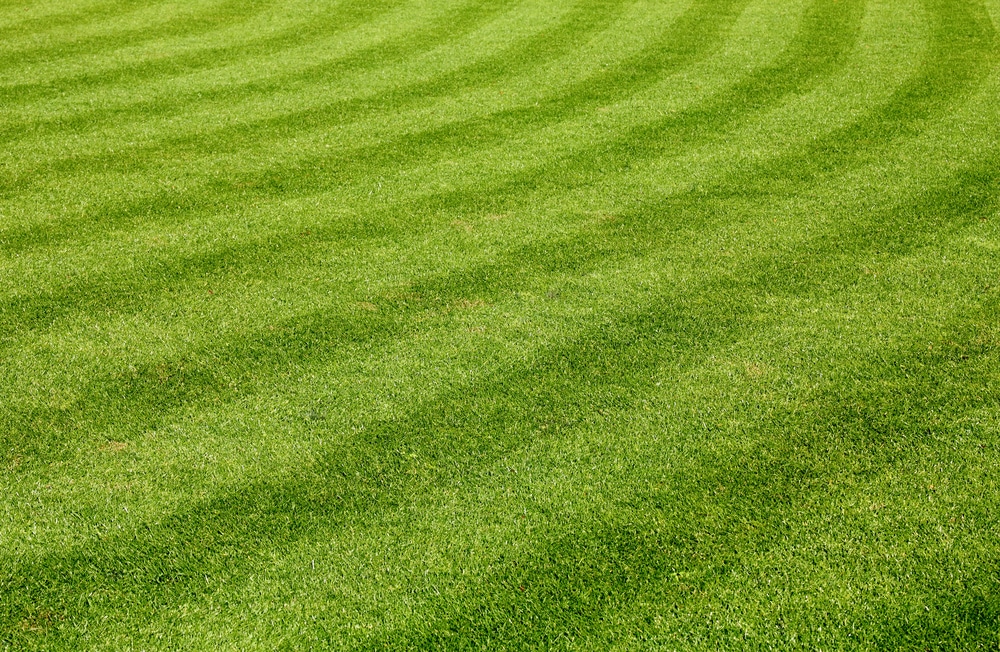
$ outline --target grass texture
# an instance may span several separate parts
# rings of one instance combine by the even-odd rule
[[[0,4],[0,650],[425,650],[996,649],[1000,642],[1000,16],[998,0],[62,0]]]

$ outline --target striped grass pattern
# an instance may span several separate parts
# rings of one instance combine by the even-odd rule
[[[996,649],[1000,636],[1000,24],[998,0],[155,0],[11,1],[0,8],[0,650],[558,649]]]

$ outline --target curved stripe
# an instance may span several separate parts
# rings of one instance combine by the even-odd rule
[[[127,292],[119,292],[115,296],[132,304],[134,300],[143,301],[142,297],[160,293],[164,282],[174,286],[185,279],[201,278],[224,267],[242,266],[258,262],[265,268],[273,268],[275,262],[273,253],[277,244],[271,238],[262,252],[259,245],[241,249],[228,247],[194,259],[171,262],[168,268],[159,273],[149,271],[143,276],[149,280],[144,289],[134,288]],[[19,322],[22,326],[31,322],[31,315],[46,322],[58,315],[65,298],[75,296],[79,299],[89,296],[98,301],[94,309],[105,310],[113,306],[107,301],[115,299],[104,290],[104,283],[88,291],[79,285],[69,288],[67,293],[43,298],[33,306],[22,298],[6,308],[10,313],[23,315]],[[290,247],[287,255],[296,256],[294,247],[298,242],[294,236],[278,247]],[[518,195],[520,191],[515,184],[506,191]],[[125,308],[125,304],[118,304],[117,309]],[[163,271],[167,273],[167,277],[162,276]]]
[[[733,117],[729,114],[716,111],[700,111],[695,115],[710,116],[711,121],[707,122],[703,120],[691,120],[689,115],[683,115],[669,124],[668,129],[670,133],[677,132],[677,126],[685,127],[696,132],[707,132],[711,129],[720,127],[720,122]],[[804,70],[800,65],[794,64],[783,73],[781,67],[769,70],[766,79],[773,91],[773,101],[791,89],[787,82],[783,85],[779,81],[788,75],[803,76]],[[661,148],[655,146],[656,138],[630,138],[621,142],[622,146],[627,152],[627,157],[638,158],[645,155],[652,155]],[[817,34],[824,33],[835,33],[834,29],[820,20],[812,20],[815,25],[803,34],[806,41],[811,40],[813,31]],[[840,44],[840,50],[831,51],[824,60],[823,66],[829,66],[840,56],[839,52],[849,42],[851,30],[844,30],[843,40]],[[745,96],[745,91],[737,89],[735,105],[742,106],[746,105]],[[546,176],[552,174],[557,168],[542,169],[529,171],[537,176]],[[522,126],[508,118],[505,128],[515,133]],[[643,140],[648,141],[646,151],[632,143],[637,140]],[[389,151],[392,161],[398,161],[398,157],[391,148]],[[480,193],[485,189],[480,185],[476,185],[476,194]],[[300,176],[306,177],[308,168],[303,168]],[[815,69],[811,74],[820,74],[823,69]],[[348,158],[357,161],[359,153]],[[440,135],[434,134],[434,140],[442,140]],[[191,265],[192,269],[201,269],[201,265]],[[533,111],[528,117],[533,120],[535,116]],[[494,197],[496,193],[484,193],[488,196]],[[327,227],[328,237],[334,236]],[[395,150],[408,148],[395,146]],[[359,234],[353,234],[350,238],[356,238]],[[71,291],[79,293],[79,288]],[[340,237],[349,237],[346,233]],[[383,230],[379,235],[385,235]],[[723,120],[719,120],[720,114]]]
[[[106,21],[62,30],[63,34],[29,32],[21,39],[11,38],[0,41],[0,67],[9,74],[12,68],[29,66],[39,62],[55,63],[65,60],[91,56],[112,48],[118,48],[131,43],[148,41],[165,36],[176,35],[200,36],[234,19],[267,11],[269,0],[256,0],[252,2],[237,2],[233,0],[204,0],[189,6],[143,4],[110,17]]]
[[[559,445],[561,432],[579,433],[585,419],[633,417],[665,365],[667,380],[716,364],[709,356],[751,334],[773,353],[783,331],[772,302],[872,300],[864,315],[873,319],[896,298],[858,289],[868,259],[898,260],[963,234],[1000,210],[1000,173],[994,123],[954,148],[969,159],[952,174],[928,169],[924,161],[894,163],[951,134],[940,125],[998,69],[994,27],[979,5],[931,0],[932,42],[917,74],[833,131],[781,125],[779,107],[818,89],[849,62],[858,16],[841,0],[837,7],[813,5],[793,46],[770,66],[735,78],[702,103],[639,126],[617,121],[626,131],[585,147],[566,147],[566,111],[589,112],[617,92],[613,81],[568,98],[554,92],[542,112],[547,129],[531,130],[528,114],[496,112],[450,131],[438,125],[412,137],[413,153],[358,147],[372,156],[364,177],[464,145],[470,149],[516,136],[551,137],[551,149],[538,166],[493,177],[478,172],[460,189],[404,198],[389,210],[410,206],[424,223],[457,212],[533,210],[541,223],[552,205],[569,211],[577,189],[590,183],[611,194],[614,182],[647,182],[644,165],[677,158],[730,137],[747,125],[800,131],[800,137],[721,168],[708,182],[662,197],[648,184],[629,210],[567,232],[544,223],[483,244],[479,258],[434,260],[426,252],[471,254],[477,246],[416,248],[420,239],[442,235],[399,214],[352,228],[378,230],[434,273],[413,274],[420,265],[374,259],[334,292],[344,300],[370,296],[383,310],[359,316],[328,298],[290,292],[296,276],[257,289],[299,304],[267,313],[285,320],[216,334],[218,341],[183,342],[214,309],[181,301],[191,312],[164,326],[182,345],[172,354],[103,361],[93,376],[71,383],[5,383],[6,391],[25,390],[0,409],[0,462],[7,468],[10,450],[28,452],[30,465],[65,459],[68,447],[117,430],[127,438],[188,416],[211,421],[214,404],[240,408],[217,416],[300,437],[294,464],[260,464],[264,477],[202,484],[213,496],[184,495],[150,517],[121,521],[121,532],[105,527],[113,506],[91,506],[76,496],[38,518],[42,531],[79,509],[79,545],[0,554],[0,644],[24,642],[39,609],[59,620],[59,628],[31,645],[82,646],[97,637],[159,634],[192,608],[206,624],[247,612],[257,619],[246,631],[225,622],[233,644],[291,620],[287,642],[357,622],[344,606],[365,608],[396,628],[389,642],[419,647],[450,644],[447,634],[469,623],[513,646],[553,643],[566,620],[583,616],[582,641],[621,614],[616,608],[646,598],[633,581],[637,571],[662,586],[666,564],[709,572],[705,586],[719,588],[734,546],[749,539],[766,552],[784,544],[787,529],[756,534],[746,527],[763,509],[772,524],[828,488],[815,461],[825,454],[869,453],[892,438],[839,426],[876,415],[880,405],[853,412],[843,396],[811,395],[834,405],[765,436],[751,431],[706,451],[725,462],[694,476],[690,495],[713,488],[719,474],[758,475],[738,498],[708,503],[704,515],[652,483],[617,486],[615,500],[661,500],[673,511],[651,539],[628,518],[604,520],[586,512],[583,498],[532,532],[497,522],[515,514],[486,505],[511,486],[490,476],[537,442]],[[421,539],[409,512],[433,494],[452,512],[433,527],[495,528],[509,537],[460,580],[457,548],[442,554],[443,597],[415,593],[428,584],[406,546]],[[285,228],[284,241],[219,246],[162,271],[164,285],[212,275],[319,270],[322,263]],[[357,598],[316,583],[287,584],[300,576],[279,567],[307,561],[296,553],[324,543],[328,561],[379,536],[401,535],[377,560],[391,571],[350,577]],[[79,285],[95,312],[125,306],[134,312],[172,296],[136,274],[136,286],[108,263]],[[452,331],[465,325],[447,310],[472,299],[498,304],[492,316],[536,319],[522,335],[551,339],[540,345],[503,333],[494,344],[469,344]],[[414,399],[407,414],[386,416],[360,403],[316,427],[295,416],[307,401],[354,395],[391,402],[366,387],[381,381]],[[221,200],[295,196],[328,180],[291,182],[274,167],[252,193],[219,195]],[[499,595],[526,579],[542,601],[571,599],[586,590],[594,600],[547,611]],[[945,364],[924,354],[926,328],[905,329],[908,348],[889,364]],[[580,291],[565,307],[533,300],[557,282]],[[420,336],[447,342],[427,360],[395,364],[393,352],[421,355]],[[857,179],[885,169],[913,176],[906,183],[864,185]],[[762,419],[780,418],[786,392],[760,408],[747,413]],[[912,382],[901,387],[916,399],[953,392],[948,386],[924,391]],[[306,607],[260,616],[287,594]],[[623,90],[621,98],[664,77],[658,69]],[[684,409],[708,410],[725,392],[693,399]],[[910,429],[913,405],[883,418]],[[412,594],[383,609],[390,582]],[[804,382],[825,366],[808,362],[789,377]],[[50,496],[39,485],[17,489],[33,504]],[[87,364],[53,355],[66,378]],[[382,293],[398,277],[413,279],[405,295]],[[730,238],[740,253],[731,259],[709,247]],[[694,540],[715,522],[709,556]],[[994,294],[979,293],[967,303],[997,308]],[[382,253],[359,237],[357,260]],[[380,642],[349,629],[346,640],[365,646]],[[454,512],[455,495],[473,501],[477,510]],[[366,385],[325,391],[318,386],[335,380]],[[43,325],[45,303],[23,305]],[[338,223],[327,236],[350,241],[348,228]],[[770,224],[779,217],[798,229],[786,235]],[[185,630],[157,645],[183,647]],[[948,380],[950,375],[929,371],[918,382]],[[414,372],[399,386],[380,376]],[[103,297],[101,292],[134,290],[137,297]],[[794,430],[826,423],[836,433]],[[801,323],[824,329],[829,322],[808,316]],[[823,353],[833,336],[806,344]],[[927,297],[943,313],[949,296]],[[45,341],[24,355],[48,356]],[[63,310],[71,297],[65,294],[48,307]],[[879,195],[888,188],[906,194],[902,200]],[[231,421],[217,435],[238,436]],[[263,568],[269,584],[250,583]],[[428,376],[443,382],[429,389],[421,386]],[[678,409],[683,424],[698,424]]]
[[[994,66],[1000,50],[995,29],[981,5],[943,0],[932,0],[928,3],[933,26],[931,49],[918,74],[903,85],[888,102],[842,128],[811,143],[801,150],[781,157],[754,177],[755,184],[747,186],[746,192],[763,195],[774,191],[773,183],[788,179],[799,184],[809,183],[820,175],[866,160],[888,155],[899,138],[918,134],[930,124],[948,114],[956,104],[975,90]]]
[[[296,256],[295,247],[299,241],[297,237],[285,238],[279,246],[271,235],[268,239],[266,254],[262,257],[256,246],[247,247],[243,245],[231,246],[179,263],[172,261],[169,267],[170,283],[174,285],[187,279],[201,278],[218,270],[220,265],[230,267],[256,262],[261,270],[270,268],[285,256]],[[68,297],[76,297],[78,302],[83,297],[91,296],[100,301],[93,308],[97,310],[106,310],[114,305],[117,311],[126,306],[117,300],[112,303],[106,303],[110,298],[110,294],[101,288],[107,285],[121,282],[107,279],[98,286],[85,287],[76,284],[53,296],[37,297],[32,301],[23,296],[7,307],[9,313],[19,313],[23,316],[20,322],[22,328],[34,320],[28,315],[38,315],[47,320],[53,319],[61,312],[57,306],[73,305]],[[144,281],[141,289],[135,286],[127,293],[129,305],[139,304],[160,292],[160,288],[165,281],[163,273],[148,269],[143,275]],[[371,237],[375,234],[363,234],[333,236],[327,227],[324,237],[349,237],[354,240],[360,237]],[[818,24],[816,30],[827,31],[827,27]],[[638,155],[642,153],[632,148],[629,155]],[[831,52],[831,60],[836,58],[836,52]],[[802,71],[795,67],[797,75]],[[184,270],[178,276],[178,269]],[[384,231],[378,234],[384,236]]]
[[[171,262],[169,266],[173,284],[207,273],[220,264],[230,267],[240,261],[251,261],[270,260],[265,266],[273,265],[277,256],[293,255],[297,238],[283,239],[280,248],[271,237],[265,259],[261,259],[256,245],[229,246],[202,256],[187,259],[178,265]],[[106,278],[97,286],[74,284],[55,295],[39,296],[32,300],[22,296],[4,308],[8,314],[19,314],[18,328],[28,327],[39,317],[48,320],[56,319],[63,311],[56,307],[61,301],[60,297],[76,296],[76,300],[66,305],[76,304],[79,310],[81,301],[88,301],[85,297],[93,297],[100,302],[92,307],[104,304],[106,310],[111,305],[103,303],[112,296],[102,289],[112,279]],[[134,300],[151,292],[163,282],[162,273],[149,270],[143,274],[143,290],[136,287],[126,293],[117,293],[119,297],[130,296]],[[182,270],[177,277],[178,269]]]
[[[220,85],[220,79],[210,79],[198,85],[196,75],[227,70],[235,71],[243,81],[246,67],[256,68],[255,78],[261,78],[267,65],[286,70],[290,61],[304,58],[322,62],[327,48],[337,57],[351,52],[350,48],[369,48],[426,28],[427,16],[441,18],[441,10],[449,11],[457,26],[465,23],[470,15],[488,16],[496,11],[463,1],[456,8],[443,5],[429,9],[423,4],[398,0],[385,0],[379,3],[363,5],[339,4],[321,16],[293,14],[292,21],[277,20],[266,11],[259,12],[236,24],[229,23],[194,40],[178,34],[177,38],[154,40],[137,47],[123,47],[102,57],[88,57],[71,66],[57,62],[47,62],[50,74],[43,69],[23,68],[17,71],[22,80],[0,86],[13,108],[21,107],[27,115],[46,110],[45,100],[51,100],[53,87],[59,88],[65,96],[59,100],[74,104],[78,110],[96,99],[111,100],[108,108],[122,110],[134,102],[126,92],[145,82],[158,81],[163,88],[154,85],[146,89],[166,100],[182,96],[191,101],[197,93],[214,92]]]
[[[800,35],[799,40],[812,38],[816,34],[828,34],[834,33],[837,31],[831,26],[826,24],[822,21],[814,20],[813,22],[816,26],[808,29],[803,35]],[[769,86],[773,88],[780,89],[780,92],[776,92],[774,96],[779,96],[782,92],[787,92],[787,89],[784,89],[781,84],[775,82],[781,78],[782,73],[779,71],[772,71],[773,74],[769,73],[768,79],[762,80]],[[515,122],[511,123],[509,116],[505,121],[505,129],[512,133],[524,126]],[[746,103],[743,97],[744,92],[740,91],[740,98],[734,103],[730,103],[740,106],[744,106]],[[551,35],[543,35],[541,42],[550,43],[547,47],[551,48]],[[353,160],[357,160],[360,153],[351,153],[348,157],[344,157]],[[405,149],[404,147],[400,147],[394,143],[390,146],[395,149]],[[537,111],[531,113],[530,116],[533,119],[537,119]],[[829,60],[837,55],[835,53],[829,57],[825,57],[824,59]],[[797,75],[802,73],[801,65],[797,69]],[[632,153],[637,155],[640,153],[629,146],[632,151]],[[848,40],[844,40],[839,47],[843,48],[847,41]],[[440,139],[439,134],[434,134],[433,139]],[[394,161],[399,162],[398,156],[393,156]],[[639,140],[637,139],[632,139],[623,142],[629,143],[633,140]],[[598,95],[598,100],[605,99]],[[477,129],[477,131],[481,133],[483,129]],[[794,54],[789,57],[794,59],[795,55]],[[699,129],[705,129],[702,125]],[[683,120],[687,121],[686,115]],[[544,168],[541,173],[545,173]],[[846,36],[848,32],[844,32]],[[487,68],[490,64],[486,64]],[[713,112],[705,112],[709,114]],[[715,125],[707,125],[711,127]],[[305,173],[305,168],[302,172]]]
[[[559,106],[549,105],[547,113],[540,113],[533,107],[512,109],[500,112],[491,121],[504,128],[490,134],[487,130],[490,124],[479,117],[414,134],[406,134],[393,141],[383,143],[377,148],[365,148],[295,163],[302,171],[301,180],[323,181],[310,173],[311,170],[333,167],[338,159],[356,161],[360,155],[370,159],[381,156],[398,165],[399,161],[397,152],[406,151],[425,159],[435,157],[436,153],[450,149],[457,138],[462,138],[463,131],[475,130],[481,143],[487,134],[493,142],[499,142],[519,124],[530,124],[538,118],[559,117]],[[717,44],[710,34],[697,33],[682,39],[676,38],[677,31],[688,26],[684,23],[671,29],[665,38],[676,41],[677,45],[668,57],[674,59],[670,65],[683,66],[688,59]],[[717,7],[706,3],[700,7],[691,10],[692,22],[699,22],[717,35],[723,26],[710,21],[702,21],[697,17],[704,13],[728,21],[736,20],[737,11],[719,12]],[[597,95],[606,101],[635,90],[626,84],[614,84],[615,69],[604,73],[603,83],[594,82],[594,87],[605,89]],[[657,61],[651,61],[648,48],[644,55],[647,62],[642,73],[631,73],[633,83],[648,85],[654,82],[658,75],[670,71],[669,67],[659,68]],[[335,105],[328,111],[320,112],[314,124],[326,124],[333,116],[342,114],[345,110],[361,114],[370,110],[368,103],[357,103],[351,108]],[[252,178],[237,179],[229,183],[230,187],[247,188],[269,185],[270,171],[264,170],[256,175],[259,181]],[[240,134],[252,133],[253,125],[241,125],[217,133],[219,147]],[[89,159],[85,164],[90,168],[106,168],[116,157],[112,155]],[[199,149],[206,146],[206,134],[201,134],[179,141]],[[146,198],[134,209],[127,209],[121,213],[134,213],[136,209],[143,212],[156,206],[158,202]],[[161,208],[171,211],[167,206],[178,206],[177,197],[171,192]],[[406,97],[420,97],[420,86],[416,85],[407,91]],[[148,149],[150,157],[159,156],[163,144]],[[618,70],[627,70],[633,68],[632,61],[625,61]],[[275,120],[272,129],[284,124],[288,116]],[[289,162],[282,162],[275,170],[288,170]],[[587,88],[589,82],[583,81],[577,88]],[[23,185],[22,180],[11,180],[11,184]],[[593,103],[597,99],[584,95],[585,99]],[[436,148],[427,148],[426,143],[436,143]],[[43,171],[35,169],[31,175],[40,175]],[[14,236],[7,241],[22,239]],[[83,161],[73,161],[74,167]]]
[[[13,618],[31,604],[45,604],[62,612],[83,603],[58,593],[61,588],[82,591],[109,584],[109,574],[114,573],[119,599],[151,601],[158,610],[170,604],[173,591],[158,596],[148,593],[153,573],[185,586],[184,601],[199,593],[201,577],[222,572],[215,564],[225,564],[227,578],[233,576],[237,562],[228,551],[245,547],[247,536],[281,547],[316,534],[308,527],[287,527],[273,515],[287,513],[283,496],[318,497],[302,514],[321,515],[326,527],[335,530],[345,514],[389,507],[397,493],[426,490],[441,482],[453,469],[490,464],[529,442],[533,432],[560,414],[574,412],[581,403],[608,410],[629,402],[618,394],[650,389],[621,386],[623,377],[647,379],[653,374],[624,373],[626,369],[646,365],[651,373],[663,362],[649,353],[680,357],[685,349],[703,350],[710,343],[731,342],[754,321],[752,312],[770,309],[766,303],[744,304],[739,311],[728,305],[695,315],[683,308],[713,286],[726,287],[734,296],[806,291],[794,277],[769,274],[730,275],[727,269],[721,277],[705,278],[690,286],[673,288],[607,323],[592,327],[499,378],[490,375],[470,387],[463,387],[398,420],[372,424],[350,445],[367,454],[355,455],[341,444],[308,473],[277,483],[263,482],[213,499],[158,526],[157,530],[92,545],[69,555],[58,554],[27,567],[12,565],[18,570],[3,580],[20,605]],[[761,259],[795,260],[802,252],[779,247],[752,255],[745,263],[748,269],[760,270]],[[657,250],[662,242],[652,231],[641,243],[620,230],[615,235],[630,252]],[[419,452],[418,458],[439,460],[434,473],[410,475],[414,462],[396,453],[405,443],[405,449]],[[197,546],[203,557],[175,566],[161,556],[191,549],[195,541],[205,541],[208,532],[211,546]],[[892,206],[885,214],[900,216],[923,213],[926,206],[940,206],[941,195],[928,195],[904,210]],[[129,548],[128,558],[163,561],[120,575],[119,547]],[[856,255],[892,243],[893,234],[884,231],[876,238],[856,238]],[[999,167],[989,159],[964,176],[978,187],[987,173],[995,184]],[[814,272],[841,274],[843,286],[863,271],[847,270],[831,259]],[[893,253],[899,256],[935,238],[935,221],[928,221],[923,235]],[[964,219],[975,222],[977,216],[962,213],[966,187],[962,183],[945,191],[960,202],[955,208]],[[179,539],[169,551],[149,547],[161,538],[162,528],[177,533]],[[537,246],[521,252],[528,268],[546,260]],[[553,246],[553,250],[585,253],[594,238],[580,238],[578,247]],[[49,576],[44,588],[13,579]],[[453,404],[465,405],[462,418],[448,422]],[[449,283],[437,287],[464,298],[468,292]],[[189,579],[174,571],[194,563],[198,570]],[[65,584],[66,568],[75,569],[73,584]],[[515,261],[508,261],[503,272],[522,269]],[[295,352],[322,356],[323,352],[312,348]],[[521,424],[515,434],[507,427],[514,422]],[[219,519],[232,526],[215,530]],[[460,285],[469,283],[468,278],[454,277]],[[326,500],[335,489],[338,500]]]
[[[133,6],[148,6],[149,3],[135,0],[83,0],[79,2],[37,3],[32,6],[12,7],[10,19],[0,13],[0,38],[13,34],[23,35],[25,33],[43,35],[48,31],[76,25],[92,24],[119,14]]]
[[[148,293],[159,294],[164,281],[173,285],[184,278],[197,279],[212,274],[223,266],[242,266],[252,261],[258,261],[262,269],[272,268],[275,263],[270,253],[275,246],[274,240],[269,240],[263,253],[254,246],[244,250],[229,248],[216,251],[198,260],[187,260],[180,264],[180,273],[175,260],[167,271],[169,282],[158,274],[147,274],[147,278],[154,279],[144,290],[133,289],[127,302],[140,305],[149,300]],[[22,303],[16,308],[12,305],[10,311],[38,315],[43,319],[49,319],[53,311],[64,305],[69,296],[90,294],[101,301],[94,308],[105,310],[112,306],[123,307],[122,302],[106,303],[107,292],[99,286],[88,292],[83,292],[78,286],[64,295],[42,299],[36,307],[26,311],[27,305]],[[829,60],[816,62],[818,72],[822,73],[841,58],[843,47],[850,42],[854,30],[847,21],[840,41],[830,41],[841,45],[828,52]],[[649,155],[656,155],[662,148],[655,139],[650,139],[644,145],[637,144],[635,138],[630,138],[624,155],[632,161],[643,155],[643,145]],[[514,198],[522,198],[525,189],[517,183],[513,183],[504,190]],[[467,197],[460,202],[465,205],[474,202],[483,189],[478,187],[465,193]],[[797,63],[789,64],[787,74],[801,80],[802,70]],[[821,32],[830,29],[824,21],[815,21],[811,29]],[[289,255],[295,256],[296,237],[288,240]],[[495,202],[495,192],[486,194],[489,202]],[[652,229],[661,229],[663,225],[653,222]],[[777,83],[776,88],[784,87]]]
[[[479,28],[493,16],[474,3],[441,15],[440,21],[421,30],[414,30],[396,39],[363,44],[333,58],[310,58],[307,65],[269,75],[257,75],[252,79],[240,78],[229,83],[201,84],[189,89],[159,93],[157,99],[127,98],[125,103],[102,109],[52,118],[43,123],[33,122],[27,134],[25,124],[13,124],[5,131],[10,143],[18,143],[20,135],[34,141],[47,133],[57,134],[70,129],[80,136],[120,120],[119,112],[140,112],[145,123],[155,116],[172,116],[223,102],[228,107],[238,107],[240,102],[261,104],[260,99],[279,94],[288,95],[293,88],[298,92],[324,90],[319,99],[328,105],[330,90],[346,77],[377,73],[384,75],[388,63],[403,61],[420,51],[427,52],[444,40],[453,42]],[[574,21],[579,30],[578,39],[597,27],[595,19],[621,9],[621,2],[603,3],[601,12],[579,6],[570,11],[574,14],[582,14],[589,22]],[[565,38],[564,29],[556,27],[532,38],[520,47],[535,48],[540,38],[551,37],[556,45]],[[519,46],[519,40],[505,48],[504,66],[498,66],[501,54],[490,54],[495,74],[500,68],[510,75],[507,66],[514,57],[509,55],[510,48]],[[392,95],[402,94],[408,89],[413,96],[426,87],[427,79],[389,90]],[[295,120],[298,114],[309,115],[319,111],[328,116],[334,107],[309,107],[284,116],[285,120]],[[252,123],[246,119],[254,106],[250,104],[241,114],[240,125],[245,129],[253,125],[267,126],[268,120]],[[442,74],[454,77],[485,63],[466,64]],[[214,69],[219,63],[220,53],[213,50],[210,60]],[[371,104],[373,92],[368,92],[366,98],[355,98]],[[164,132],[162,139],[169,143],[174,136]],[[389,99],[384,91],[378,95],[382,103]],[[242,44],[231,53],[237,56],[243,49]],[[283,118],[271,118],[269,122],[280,122]],[[169,70],[177,64],[169,63]],[[338,99],[336,105],[345,103]],[[440,72],[433,79],[440,79]]]
[[[125,123],[127,132],[120,134],[104,129],[95,140],[100,148],[111,138],[128,138],[148,141],[149,131],[161,133],[145,149],[162,148],[180,137],[195,141],[204,130],[210,133],[219,129],[207,129],[201,117],[207,108],[232,130],[234,123],[245,128],[251,124],[247,117],[262,110],[272,115],[283,103],[306,104],[300,96],[303,90],[318,92],[318,101],[328,103],[337,83],[345,77],[359,78],[370,85],[372,75],[386,75],[385,63],[432,54],[443,42],[460,41],[494,21],[501,21],[507,15],[498,12],[498,8],[462,1],[457,8],[435,5],[433,11],[415,16],[386,15],[376,24],[363,24],[334,38],[327,34],[311,42],[299,43],[294,34],[277,39],[290,48],[281,50],[277,59],[258,61],[239,60],[239,65],[228,65],[219,70],[209,69],[210,77],[199,82],[187,75],[171,80],[172,87],[156,93],[153,99],[135,98],[129,93],[124,94],[126,106],[88,110],[77,117],[61,116],[54,119],[57,134],[65,128],[84,127],[78,134],[83,135],[103,125],[122,123],[120,112],[136,111],[145,119],[137,124]],[[31,139],[21,147],[28,159],[52,156],[31,130]],[[289,62],[284,59],[303,48],[310,50],[297,58],[308,62],[303,70],[288,71]],[[242,70],[250,65],[263,68],[249,80]],[[15,123],[9,127],[10,136],[23,132],[26,127]],[[162,116],[152,125],[148,125],[145,116]],[[295,121],[296,113],[287,113],[285,122]],[[306,114],[314,110],[307,105],[299,113]],[[393,27],[398,24],[407,26],[401,31]],[[178,113],[187,118],[178,122]]]

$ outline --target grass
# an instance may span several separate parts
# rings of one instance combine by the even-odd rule
[[[0,641],[0,650],[317,649],[996,649],[1000,640],[1000,117],[1000,4],[992,0],[603,0],[157,1],[14,1],[0,5]]]

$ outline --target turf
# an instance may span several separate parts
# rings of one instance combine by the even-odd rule
[[[1000,642],[1000,8],[998,0],[257,0],[64,0],[45,2],[0,3],[0,650],[554,649],[559,650],[873,649],[996,649]]]

